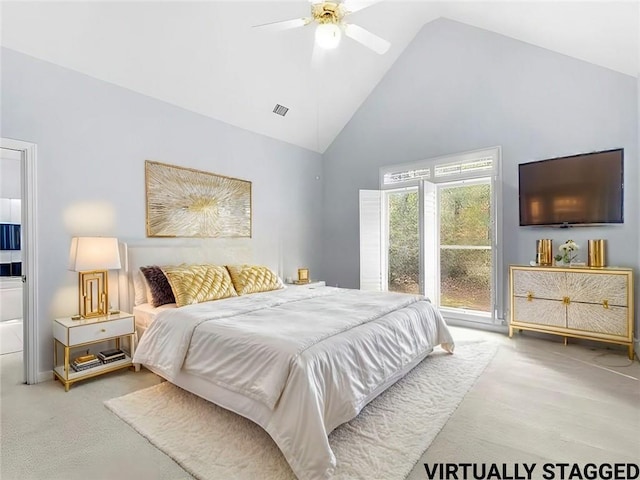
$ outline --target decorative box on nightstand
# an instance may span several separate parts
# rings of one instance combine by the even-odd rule
[[[72,383],[116,370],[132,366],[132,357],[135,350],[135,327],[134,316],[129,313],[121,312],[116,314],[84,319],[74,320],[68,317],[57,319],[53,322],[54,345],[54,379],[58,379],[65,385],[65,391],[68,391]],[[121,338],[129,338],[129,352],[125,351],[125,358],[108,363],[104,363],[76,372],[71,366],[71,355],[80,356],[98,343],[107,343],[114,344],[116,349],[121,349]],[[59,361],[58,352],[61,347],[63,354],[63,361]],[[139,367],[135,367],[137,372]]]

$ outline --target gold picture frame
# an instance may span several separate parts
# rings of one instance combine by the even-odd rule
[[[146,233],[148,237],[191,237],[250,238],[252,234],[252,185],[250,181],[215,174],[203,171],[146,160],[145,165],[146,209]]]

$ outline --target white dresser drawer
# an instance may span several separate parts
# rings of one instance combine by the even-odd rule
[[[568,328],[579,330],[585,332],[592,332],[596,334],[605,334],[614,337],[619,337],[623,340],[633,341],[628,320],[629,315],[628,308],[624,307],[613,306],[603,307],[602,305],[584,304],[576,302],[572,302],[569,306],[567,324]]]
[[[106,321],[102,322],[76,326],[69,328],[69,345],[75,345],[98,341],[124,335],[132,334],[134,331],[134,317],[128,317],[115,320]]]
[[[592,274],[580,273],[574,273],[572,274],[567,274],[567,279],[568,289],[572,302],[592,303],[601,304],[606,300],[609,305],[626,307],[628,303],[629,287],[628,282],[629,276],[622,274],[612,274],[596,273]]]

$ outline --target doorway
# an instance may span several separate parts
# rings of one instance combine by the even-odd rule
[[[2,156],[19,162],[19,179],[17,179],[19,190],[19,202],[9,202],[9,217],[12,227],[5,228],[7,235],[5,245],[12,248],[7,249],[14,254],[9,256],[10,261],[9,274],[13,282],[21,283],[22,308],[17,307],[22,316],[23,378],[26,384],[34,384],[49,377],[46,374],[39,378],[38,327],[37,323],[38,311],[37,245],[36,241],[37,235],[36,169],[37,149],[35,144],[18,140],[0,138],[0,149]],[[13,176],[11,182],[16,181]]]
[[[380,168],[380,190],[360,190],[361,289],[383,290],[426,295],[442,312],[445,317],[466,323],[496,324],[502,322],[501,299],[502,281],[500,274],[502,261],[500,253],[501,239],[500,148],[496,147],[407,164]]]
[[[494,301],[493,263],[492,252],[494,250],[492,230],[493,225],[491,179],[486,177],[473,180],[440,184],[437,187],[438,201],[437,199],[439,221],[438,238],[439,277],[437,281],[440,288],[438,303],[443,311],[449,310],[458,314],[466,313],[478,317],[491,318]],[[427,268],[426,275],[437,275]]]
[[[23,348],[23,290],[21,266],[21,152],[2,148],[0,152],[0,355],[21,352]]]

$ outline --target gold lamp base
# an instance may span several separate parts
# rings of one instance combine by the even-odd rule
[[[96,270],[90,271],[79,272],[79,289],[80,293],[79,300],[79,310],[81,318],[91,318],[108,315],[108,274],[107,270]]]

